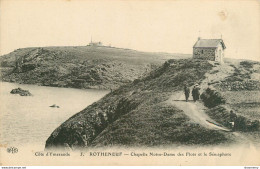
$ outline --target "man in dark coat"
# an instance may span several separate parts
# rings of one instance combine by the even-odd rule
[[[186,101],[187,102],[189,97],[190,91],[190,90],[185,84],[184,88],[184,92]]]
[[[199,100],[200,98],[200,88],[198,84],[196,87],[196,100]]]
[[[194,86],[192,92],[192,94],[194,102],[197,102],[195,101],[199,100],[200,92],[199,93],[200,88],[199,88],[198,84]]]
[[[192,90],[193,101],[196,102],[196,96],[195,85]]]

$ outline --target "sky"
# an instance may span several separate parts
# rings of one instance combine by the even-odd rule
[[[256,0],[232,0],[228,1],[216,0],[211,1],[199,0],[186,0],[182,1],[176,0],[144,0],[136,1],[132,0],[110,1],[100,0],[96,1],[92,0],[0,0],[0,55],[6,54],[18,48],[52,46],[83,46],[89,44],[92,35],[93,41],[100,41],[107,45],[111,44],[111,46],[134,49],[141,51],[157,52],[180,53],[191,54],[193,46],[199,36],[203,39],[218,39],[222,37],[226,46],[225,57],[241,59],[260,60],[260,1]]]

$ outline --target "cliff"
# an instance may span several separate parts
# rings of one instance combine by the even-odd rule
[[[52,133],[46,142],[46,149],[57,147],[64,148],[68,146],[73,149],[80,149],[88,147],[119,146],[142,146],[146,147],[176,145],[214,145],[224,143],[232,142],[235,136],[231,133],[225,131],[212,129],[201,125],[185,114],[183,110],[173,105],[169,104],[170,97],[175,93],[183,90],[184,83],[190,87],[197,83],[201,84],[205,79],[205,74],[212,70],[213,65],[207,61],[187,59],[180,60],[170,60],[164,63],[164,65],[151,72],[147,76],[132,82],[110,93],[100,100],[68,119]]]
[[[146,75],[150,71],[159,66],[167,59],[171,57],[175,58],[182,57],[190,57],[187,55],[181,55],[162,53],[157,53],[139,52],[134,50],[109,47],[77,46],[72,47],[54,47],[28,48],[18,49],[6,55],[0,57],[1,69],[1,79],[4,81],[11,82],[49,86],[62,87],[85,88],[115,89],[136,79]]]

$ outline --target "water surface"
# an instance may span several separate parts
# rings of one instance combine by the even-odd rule
[[[8,146],[14,146],[18,147],[20,146],[37,145],[43,148],[47,139],[56,128],[71,116],[87,107],[89,105],[98,100],[108,93],[109,91],[89,89],[78,89],[64,88],[48,87],[32,85],[24,85],[4,82],[0,82],[0,140],[1,144],[8,144]],[[10,94],[10,90],[19,87],[25,90],[29,90],[33,96],[20,96],[16,94]],[[54,104],[58,105],[61,108],[54,108],[48,107]]]

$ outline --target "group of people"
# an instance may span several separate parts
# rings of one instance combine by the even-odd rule
[[[194,103],[195,102],[198,100],[199,100],[200,96],[200,89],[198,84],[197,84],[193,87],[192,91],[192,95]],[[186,84],[184,87],[184,91],[186,102],[188,102],[189,94],[190,96],[190,91],[189,86],[188,88]]]

